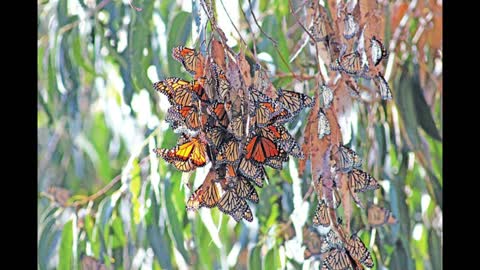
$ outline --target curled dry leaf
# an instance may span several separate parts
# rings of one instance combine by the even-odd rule
[[[225,55],[224,49],[221,42],[215,39],[213,39],[212,42],[211,52],[211,56],[214,60],[215,63],[223,69],[221,70],[226,70]]]
[[[252,79],[250,73],[250,66],[247,60],[245,59],[245,55],[242,50],[242,52],[239,53],[236,58],[240,71],[241,74],[246,87],[252,85]]]
[[[48,189],[47,193],[52,196],[54,201],[58,203],[59,205],[63,207],[67,206],[68,200],[70,197],[70,191],[66,189],[54,186],[53,186]]]
[[[339,183],[340,181],[339,187],[342,198],[343,203],[344,215],[346,229],[349,233],[350,229],[350,222],[352,214],[352,207],[350,194],[348,186],[348,175],[343,173],[341,173],[339,179]]]
[[[107,270],[107,268],[105,265],[105,264],[100,263],[100,261],[93,257],[84,255],[82,258],[81,264],[82,264],[81,270]]]
[[[232,110],[236,112],[240,112],[241,110],[241,104],[243,99],[242,82],[242,78],[241,78],[239,66],[233,61],[229,61],[227,65],[227,71],[226,73],[227,79],[230,83],[231,88],[230,91],[230,98],[232,102]],[[228,111],[226,112],[229,114],[232,112]],[[232,118],[232,115],[230,115],[230,118]]]

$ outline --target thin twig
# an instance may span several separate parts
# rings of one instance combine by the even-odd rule
[[[248,47],[248,45],[243,38],[240,32],[237,28],[230,16],[222,0],[220,0],[220,2],[229,20],[239,36],[242,41],[245,45],[246,46]]]
[[[236,54],[229,46],[226,46],[227,42],[227,39],[224,32],[219,29],[217,25],[216,26],[216,21],[214,16],[209,16],[211,15],[208,11],[205,0],[201,0],[201,4],[202,8],[207,16],[211,26],[212,26],[212,29],[215,30],[220,37],[222,41],[221,46],[233,55],[237,55]]]
[[[257,57],[256,42],[255,35],[252,28],[250,23],[243,9],[240,9],[240,10],[244,17],[246,22],[247,22],[248,27],[251,34],[251,37],[253,44],[254,57],[257,63],[259,63],[259,61]]]
[[[249,6],[250,11],[255,22],[257,26],[260,30],[273,44],[276,48],[278,46],[277,41],[276,41],[265,32],[259,24],[253,11],[252,5],[251,4],[251,0],[248,0]]]
[[[290,67],[288,63],[283,56],[279,50],[277,41],[276,41],[267,34],[259,24],[253,11],[252,5],[251,4],[251,0],[248,0],[249,6],[250,11],[255,22],[257,26],[260,30],[272,43],[275,49],[280,57],[282,61],[286,66],[289,71],[291,72],[293,77],[298,80],[293,71]]]
[[[137,11],[140,11],[138,12],[142,11],[142,8],[139,8],[133,5],[131,0],[129,0],[129,5]]]
[[[78,207],[78,206],[86,204],[91,201],[95,201],[98,198],[106,193],[114,186],[121,181],[122,173],[121,173],[115,177],[105,186],[101,189],[95,193],[91,195],[86,198],[79,201],[76,201],[66,205],[69,206]],[[139,162],[139,166],[149,160],[149,156],[148,156],[144,158]]]
[[[317,76],[318,75],[314,75],[300,74],[294,74],[282,73],[278,73],[273,76],[273,77],[280,78],[284,78],[293,77],[297,78],[297,79],[302,81],[307,80],[311,80],[316,78]]]

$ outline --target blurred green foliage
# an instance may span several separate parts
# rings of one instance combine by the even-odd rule
[[[295,269],[312,267],[312,261],[303,262],[303,250],[300,246],[303,224],[309,221],[316,204],[301,201],[310,184],[309,174],[298,180],[298,160],[293,160],[280,172],[268,170],[270,183],[259,190],[260,202],[253,210],[255,218],[253,223],[235,222],[215,209],[203,209],[193,214],[185,212],[185,202],[191,191],[183,185],[187,182],[197,187],[207,171],[200,170],[190,175],[183,175],[154,156],[151,148],[175,145],[176,137],[165,125],[166,102],[152,88],[152,82],[171,76],[190,77],[171,56],[171,49],[178,45],[202,46],[193,42],[192,35],[199,36],[206,17],[199,17],[199,1],[134,1],[143,11],[136,11],[125,1],[52,0],[39,2],[38,11],[38,262],[39,269],[80,269],[82,258],[89,255],[108,268],[121,269]],[[361,231],[361,237],[374,255],[375,269],[441,269],[442,241],[442,75],[438,68],[438,51],[427,44],[421,47],[410,38],[421,28],[419,16],[410,16],[404,35],[398,42],[403,49],[391,52],[395,57],[389,82],[394,92],[394,103],[356,104],[351,110],[358,116],[351,123],[351,143],[365,160],[369,172],[382,182],[383,188],[363,197],[384,203],[400,221],[397,225],[368,230],[364,210],[354,207],[352,229]],[[251,1],[263,29],[278,43],[278,52],[267,37],[255,29],[257,51],[269,56],[265,60],[272,68],[272,79],[276,87],[305,87],[311,96],[316,91],[312,81],[299,83],[275,74],[312,70],[311,53],[304,48],[291,63],[284,63],[279,54],[288,61],[297,51],[292,51],[302,37],[300,28],[291,30],[296,24],[285,0]],[[250,31],[240,11],[227,7],[248,44],[253,47]],[[291,240],[282,239],[281,225],[292,220],[297,236]],[[227,19],[219,23],[227,34],[234,50],[239,50],[234,31]],[[299,139],[306,123],[306,112],[288,128]],[[253,26],[247,1],[230,2],[231,7],[241,7]],[[68,191],[70,200],[60,203],[57,194]],[[87,197],[102,190],[106,185],[109,189],[96,198]],[[388,4],[383,8],[392,12],[397,4]],[[48,191],[51,186],[65,189],[54,193]],[[419,49],[427,52],[422,59],[418,55]],[[217,2],[217,13],[225,12]]]

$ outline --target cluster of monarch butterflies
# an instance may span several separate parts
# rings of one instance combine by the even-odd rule
[[[376,69],[374,73],[369,66],[369,62],[377,67],[383,60],[388,58],[388,53],[382,41],[373,35],[367,37],[364,33],[369,24],[365,24],[361,30],[360,27],[352,13],[343,10],[339,13],[342,17],[344,28],[342,35],[347,40],[354,39],[353,47],[350,51],[344,46],[340,45],[339,48],[340,53],[338,58],[333,60],[330,65],[330,69],[336,71],[349,75],[355,80],[361,77],[368,80],[373,80],[379,89],[380,95],[383,100],[392,100],[392,93],[390,88],[382,73]],[[327,46],[338,45],[337,41],[333,40],[334,36],[332,32],[332,24],[323,6],[312,4],[313,13],[313,17],[309,31],[314,38],[314,42],[325,42]],[[367,49],[370,50],[370,54],[367,54],[364,44],[359,43],[368,40],[369,44]],[[358,90],[353,87],[352,90],[358,95]]]
[[[367,216],[369,225],[373,227],[381,226],[385,224],[394,224],[398,221],[389,210],[369,202],[367,208],[359,198],[357,194],[381,188],[380,184],[373,176],[362,170],[362,160],[356,152],[343,144],[332,145],[330,154],[333,176],[332,197],[330,203],[323,192],[318,191],[318,204],[313,216],[313,227],[304,230],[305,259],[312,257],[321,259],[321,269],[361,269],[365,266],[371,268],[374,264],[370,253],[360,238],[355,233],[348,237],[340,224],[332,222],[332,212],[339,207],[341,203],[337,181],[342,174],[347,174],[347,186],[353,201],[361,208],[366,208]],[[364,28],[360,29],[359,24],[351,13],[340,11],[343,21],[344,29],[343,36],[347,41],[356,38],[351,52],[344,47],[340,47],[339,57],[333,61],[330,66],[331,70],[346,74],[355,80],[359,78],[372,79],[379,88],[380,95],[383,100],[392,100],[392,94],[389,86],[382,74],[374,69],[369,68],[369,62],[377,67],[389,55],[381,41],[374,36],[368,37],[370,53],[369,54],[358,44],[364,40]],[[313,18],[309,30],[315,42],[326,42],[327,48],[340,43],[334,41],[335,37],[332,29],[332,25],[323,7],[313,4]],[[327,117],[327,113],[330,109],[334,94],[328,85],[320,86],[318,121],[318,138],[323,139],[331,133],[330,124]],[[324,179],[320,177],[316,191],[324,188]],[[342,233],[342,237],[338,237],[338,233]]]
[[[309,235],[304,243],[306,247],[305,254],[305,259],[309,258],[313,255],[318,255],[322,260],[322,269],[363,269],[362,264],[370,268],[373,267],[373,261],[368,250],[360,239],[354,234],[348,238],[344,237],[345,241],[340,240],[333,228],[334,225],[331,219],[330,209],[336,209],[341,205],[341,200],[335,185],[333,186],[333,200],[330,205],[325,196],[319,197],[318,204],[313,216],[312,223],[314,227],[309,229]],[[331,151],[338,155],[330,155],[338,157],[334,162],[334,170],[338,173],[346,173],[348,177],[347,185],[351,195],[357,205],[362,208],[365,208],[357,196],[358,193],[379,189],[380,185],[376,179],[366,172],[361,170],[362,160],[355,151],[343,145],[339,145],[336,149]],[[389,210],[369,202],[367,207],[367,216],[368,222],[371,227],[377,227],[386,224],[394,224],[398,221]],[[346,235],[340,224],[335,230],[340,230],[343,235]],[[320,177],[319,184],[322,185],[323,177]]]
[[[305,260],[312,257],[321,259],[321,270],[340,269],[356,269],[354,270],[364,269],[364,266],[371,268],[375,265],[372,257],[366,246],[356,233],[350,235],[350,237],[346,237],[347,234],[341,225],[335,229],[327,227],[330,223],[327,211],[327,206],[325,202],[321,200],[315,214],[313,224],[320,227],[318,228],[304,226],[303,236],[305,248],[304,255]],[[396,219],[388,209],[373,204],[369,204],[368,209],[368,221],[371,226],[379,226],[387,223],[392,224],[396,223]],[[338,235],[342,235],[344,240]],[[341,220],[337,223],[341,224]]]
[[[339,233],[346,235],[342,228],[337,232],[333,230],[329,230],[328,233],[321,234],[315,229],[304,227],[303,232],[303,237],[306,248],[304,252],[305,259],[312,257],[318,257],[322,260],[321,268],[322,270],[333,269],[363,269],[362,264],[370,268],[374,266],[374,262],[370,253],[360,238],[355,234],[353,234],[344,241],[340,238]]]
[[[173,49],[173,57],[184,65],[185,70],[196,77],[192,82],[179,78],[167,78],[153,84],[154,88],[159,92],[166,95],[171,105],[167,112],[166,120],[175,131],[181,135],[174,149],[153,149],[157,155],[183,172],[192,171],[211,162],[212,166],[204,181],[193,193],[187,201],[187,210],[196,210],[201,207],[217,207],[220,211],[233,217],[237,222],[243,219],[251,222],[254,216],[246,200],[258,204],[259,198],[254,185],[261,188],[266,176],[264,165],[281,170],[284,162],[288,161],[290,155],[299,158],[304,156],[297,142],[283,125],[298,115],[303,108],[314,106],[314,99],[304,94],[284,89],[276,89],[274,97],[265,95],[263,88],[265,77],[261,75],[250,85],[245,86],[246,94],[242,100],[245,110],[235,109],[232,92],[237,91],[230,82],[224,69],[215,59],[203,55],[194,49],[178,46]],[[261,72],[259,68],[255,72]]]

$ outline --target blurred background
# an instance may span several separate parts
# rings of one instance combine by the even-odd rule
[[[186,213],[185,203],[192,191],[184,184],[191,183],[195,188],[202,182],[208,169],[203,167],[190,174],[183,174],[151,154],[154,147],[174,147],[178,136],[171,131],[164,119],[169,106],[167,100],[153,90],[152,83],[170,76],[192,79],[171,56],[171,48],[180,45],[199,48],[206,17],[198,1],[39,0],[38,8],[38,269],[318,269],[318,261],[303,259],[302,228],[310,220],[317,203],[303,199],[312,181],[308,172],[299,177],[298,160],[291,158],[282,171],[267,171],[271,183],[258,190],[261,203],[252,206],[254,222],[237,222],[215,209]],[[367,5],[377,5],[381,18],[382,32],[377,34],[391,53],[384,65],[386,78],[392,89],[394,100],[388,103],[374,99],[355,102],[340,120],[344,142],[351,143],[365,162],[365,168],[381,183],[382,188],[363,196],[388,207],[400,222],[371,230],[365,224],[366,212],[353,206],[352,230],[357,231],[373,255],[376,269],[442,269],[442,2],[433,0],[409,1],[365,1]],[[318,72],[307,37],[295,20],[301,17],[303,1],[272,0],[253,0],[227,1],[215,0],[214,4],[217,21],[228,38],[228,45],[238,52],[241,37],[252,51],[254,38],[258,57],[267,67],[274,86],[302,90],[313,96],[318,86],[308,77]],[[301,142],[308,112],[304,111],[296,122],[286,125],[291,133]],[[305,75],[301,81],[288,75],[290,71]],[[320,1],[327,9],[338,1]],[[253,11],[265,34],[256,25],[250,11]],[[277,42],[277,50],[265,33]]]

